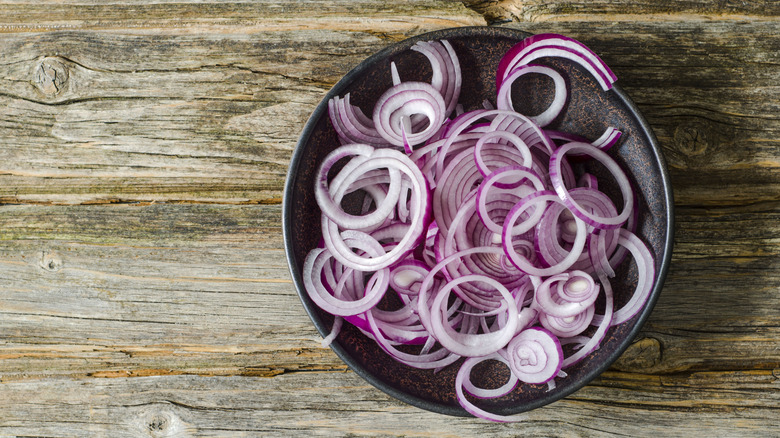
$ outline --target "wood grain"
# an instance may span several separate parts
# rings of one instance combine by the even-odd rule
[[[18,1],[0,3],[0,435],[55,436],[526,436],[774,436],[780,428],[777,412],[780,377],[780,238],[780,142],[780,25],[778,3],[704,0],[679,2],[567,1],[286,2],[258,1]],[[303,123],[327,90],[361,60],[395,40],[437,29],[505,20],[527,32],[561,32],[587,43],[611,66],[656,133],[669,166],[676,202],[676,249],[663,293],[637,341],[606,374],[566,399],[528,414],[527,422],[515,425],[488,424],[474,419],[444,417],[404,405],[366,384],[321,344],[290,283],[281,236],[281,200],[288,163]]]
[[[665,1],[597,0],[586,2],[554,1],[546,0],[463,0],[464,4],[483,15],[488,23],[498,23],[516,21],[525,22],[592,21],[657,21],[678,22],[682,20],[733,20],[774,17],[780,16],[780,8],[777,3],[770,0],[754,1],[729,0],[717,1],[699,0]]]
[[[235,371],[260,359],[256,367],[272,369],[274,364],[264,362],[263,352],[297,351],[303,341],[313,367],[339,367],[338,360],[316,345],[318,337],[299,305],[288,276],[280,233],[280,206],[247,206],[180,204],[145,205],[47,206],[6,206],[2,224],[4,243],[0,258],[2,281],[9,288],[2,300],[5,320],[15,331],[7,338],[6,361],[0,362],[0,372],[7,380],[32,373],[33,357],[40,361],[40,377],[51,371],[87,374],[126,370],[171,368],[199,374],[226,373],[218,368],[231,365]],[[745,215],[732,215],[725,221],[679,220],[678,250],[664,292],[642,335],[658,344],[654,356],[646,359],[642,372],[670,372],[707,369],[776,368],[780,358],[776,343],[778,336],[777,296],[766,295],[780,284],[777,272],[778,249],[770,243],[757,248],[754,230],[772,226],[777,220],[777,211],[762,223],[739,226]],[[685,254],[686,243],[713,234],[727,236],[735,256],[719,254],[723,244],[698,254]],[[85,354],[92,349],[107,356],[93,364],[71,369],[72,354]],[[74,349],[51,355],[59,342],[74,347],[93,332],[99,323],[102,335]],[[281,370],[298,366],[293,362],[275,364]],[[708,293],[707,308],[698,307],[700,298]],[[45,341],[45,345],[25,350],[24,345]],[[225,339],[230,339],[230,347],[218,346]],[[239,363],[234,356],[239,353],[246,356]],[[200,365],[192,366],[194,357],[200,357]]]
[[[279,202],[289,157],[302,125],[325,91],[358,62],[388,41],[367,33],[319,32],[315,41],[305,32],[286,33],[283,42],[273,31],[248,40],[245,35],[227,35],[219,41],[224,48],[216,50],[212,37],[156,37],[152,45],[145,36],[107,35],[100,40],[76,31],[3,38],[2,51],[16,58],[0,64],[0,101],[8,109],[0,127],[0,138],[6,138],[6,150],[15,160],[0,173],[0,200],[10,204],[17,201],[65,203],[148,201],[181,201],[245,203]],[[581,39],[596,50],[615,71],[621,85],[637,103],[661,140],[675,183],[675,197],[680,204],[735,204],[778,200],[776,137],[780,124],[776,116],[780,73],[773,66],[780,61],[780,40],[761,36],[778,30],[777,21],[761,21],[745,26],[735,22],[679,23],[672,30],[661,24],[606,24],[601,39],[576,22],[550,27],[528,24],[522,28],[533,32],[553,30]],[[42,72],[59,70],[62,83],[44,81]],[[723,183],[737,186],[735,190],[720,190]],[[691,32],[699,37],[690,42]]]
[[[372,388],[352,373],[301,372],[281,375],[271,378],[174,376],[103,379],[92,379],[77,387],[58,379],[8,383],[14,396],[0,399],[0,408],[8,433],[26,433],[25,418],[32,414],[41,419],[38,430],[48,436],[69,436],[62,431],[75,429],[94,434],[109,430],[114,437],[157,436],[370,436],[451,437],[484,435],[495,436],[575,436],[598,437],[627,436],[703,436],[771,436],[770,431],[780,426],[776,415],[778,378],[769,373],[715,373],[669,378],[609,373],[612,385],[593,384],[567,399],[529,413],[525,422],[518,424],[490,424],[474,419],[446,417],[409,407]],[[756,392],[765,395],[765,403],[756,403]],[[723,389],[707,387],[715,382]]]

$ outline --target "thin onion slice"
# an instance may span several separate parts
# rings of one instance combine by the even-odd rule
[[[625,223],[633,212],[634,198],[630,182],[624,172],[613,158],[603,151],[588,143],[572,142],[564,145],[557,149],[550,158],[550,177],[555,190],[568,208],[579,218],[583,220],[588,224],[597,228],[608,229],[619,227]],[[603,217],[590,213],[572,198],[562,178],[561,164],[568,152],[589,155],[602,164],[610,171],[617,182],[623,198],[623,209],[619,215],[612,217]]]
[[[522,76],[528,74],[540,74],[548,76],[553,80],[554,86],[554,97],[547,109],[535,116],[527,116],[534,122],[541,127],[547,126],[560,115],[566,104],[568,97],[567,86],[564,77],[557,71],[550,67],[534,64],[528,64],[519,66],[512,70],[502,82],[498,92],[497,101],[497,109],[511,110],[514,109],[512,101],[512,86],[515,81]]]
[[[507,359],[511,370],[521,381],[532,384],[543,384],[553,379],[561,369],[563,353],[561,345],[556,336],[545,329],[534,327],[523,331],[513,338],[506,348]]]
[[[414,145],[420,144],[432,137],[439,129],[445,119],[446,105],[441,93],[428,83],[422,82],[402,82],[386,91],[378,100],[374,109],[373,118],[377,132],[390,144],[398,146],[404,146],[405,142]],[[405,123],[410,124],[411,118],[420,115],[427,119],[423,129],[417,132],[412,132],[408,125],[404,127]]]

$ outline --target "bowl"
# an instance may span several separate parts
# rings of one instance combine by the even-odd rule
[[[510,415],[534,409],[561,399],[581,388],[608,368],[632,342],[650,313],[660,293],[672,253],[673,237],[673,213],[672,192],[664,160],[654,134],[634,104],[618,85],[605,93],[575,63],[559,59],[546,59],[545,62],[569,73],[573,99],[563,118],[554,122],[553,128],[568,129],[594,139],[608,126],[615,126],[624,132],[621,142],[608,153],[626,169],[635,186],[639,213],[636,233],[648,246],[654,257],[656,277],[650,297],[641,311],[625,323],[610,328],[599,349],[580,362],[566,369],[568,377],[557,379],[555,388],[550,390],[547,385],[521,384],[506,396],[478,401],[480,408],[501,415]],[[316,108],[305,126],[291,160],[285,188],[283,207],[283,229],[286,253],[293,282],[303,305],[315,327],[324,338],[330,331],[334,318],[317,307],[305,291],[301,274],[302,264],[308,252],[317,246],[321,238],[319,209],[315,201],[314,186],[318,166],[325,156],[340,145],[337,136],[328,119],[328,101],[335,96],[343,96],[349,92],[353,103],[369,114],[379,96],[391,86],[390,62],[395,61],[402,78],[424,77],[429,66],[420,55],[409,50],[416,42],[447,39],[459,57],[463,78],[463,84],[460,101],[466,110],[481,108],[486,97],[495,96],[495,71],[499,60],[508,49],[531,34],[518,30],[499,27],[461,27],[427,33],[394,44],[369,57],[335,84]],[[436,372],[412,368],[393,360],[373,341],[347,323],[330,347],[353,371],[374,386],[395,398],[414,406],[438,413],[456,416],[470,416],[458,403],[455,389],[456,365]],[[506,367],[482,366],[477,378],[485,384],[506,378]],[[616,306],[620,306],[621,292],[630,289],[635,276],[627,274],[612,279]]]

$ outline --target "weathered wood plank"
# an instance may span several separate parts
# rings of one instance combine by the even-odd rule
[[[269,0],[245,2],[211,2],[185,1],[167,2],[137,1],[133,2],[119,1],[104,2],[91,1],[44,2],[0,2],[0,16],[5,17],[0,26],[0,31],[49,30],[76,28],[110,29],[115,28],[134,28],[139,31],[155,27],[170,32],[200,26],[243,26],[300,28],[333,27],[337,24],[354,29],[359,28],[368,20],[389,22],[388,17],[403,20],[412,17],[427,23],[465,23],[484,24],[481,15],[488,22],[511,20],[526,22],[620,20],[649,21],[714,20],[771,17],[780,15],[780,9],[775,2],[768,0],[750,2],[693,0],[689,1],[609,1],[573,2],[541,0],[484,0],[403,2],[391,3],[370,0],[329,2],[325,1],[287,2],[283,4]]]
[[[0,118],[0,141],[8,145],[2,153],[14,159],[0,167],[0,202],[64,203],[68,204],[137,201],[180,201],[242,203],[278,203],[291,151],[306,119],[327,89],[361,60],[391,41],[419,31],[482,22],[479,16],[453,1],[393,5],[369,1],[350,5],[308,2],[279,5],[275,2],[237,3],[116,3],[0,4],[0,17],[13,25],[0,26],[6,33],[0,40],[0,104],[5,110]],[[63,30],[96,26],[104,31],[100,34]],[[28,24],[37,30],[56,29],[51,33],[26,33]],[[147,33],[137,26],[173,31]]]
[[[0,352],[0,374],[11,380],[38,379],[53,375],[130,375],[184,373],[207,375],[275,374],[286,370],[344,368],[330,350],[319,347],[319,337],[309,321],[292,287],[282,248],[279,206],[244,205],[150,204],[74,206],[6,205],[0,218],[0,281],[6,290],[0,298],[0,330],[5,340]],[[775,310],[780,303],[777,237],[777,205],[763,209],[730,207],[722,209],[682,209],[678,218],[678,248],[665,289],[640,337],[646,340],[634,347],[616,367],[625,371],[667,374],[689,369],[743,370],[780,368],[780,317]]]
[[[780,9],[776,2],[768,0],[748,2],[727,0],[723,1],[692,0],[676,1],[636,1],[626,0],[610,1],[600,0],[585,2],[553,1],[545,0],[463,0],[464,4],[483,15],[488,22],[516,21],[525,22],[574,21],[607,21],[611,20],[630,21],[665,21],[743,19],[749,17],[770,17],[780,15]]]
[[[186,34],[199,31],[212,32],[216,30],[231,33],[249,34],[266,30],[285,31],[324,29],[354,32],[369,32],[388,38],[402,38],[410,32],[417,32],[421,29],[484,24],[484,19],[459,2],[444,0],[429,0],[410,2],[386,2],[375,0],[341,1],[334,2],[317,0],[313,1],[279,2],[272,0],[232,1],[220,2],[182,1],[166,2],[121,0],[108,2],[95,1],[79,2],[0,2],[0,32],[41,32],[73,29],[112,30],[142,34]]]
[[[779,132],[780,5],[771,1],[491,1],[452,1],[394,2],[156,1],[55,1],[0,1],[0,401],[0,435],[95,436],[285,436],[296,435],[517,436],[772,436],[780,427],[777,418],[780,349],[778,216],[780,212]],[[522,19],[513,26],[532,32],[559,32],[578,38],[604,57],[655,130],[669,164],[677,207],[676,250],[666,287],[639,339],[607,373],[565,400],[532,413],[523,425],[500,425],[428,414],[389,398],[353,374],[320,341],[292,288],[282,248],[279,204],[289,158],[301,126],[328,88],[362,59],[393,41],[438,28],[482,23],[486,20]]]
[[[287,370],[345,368],[330,350],[319,346],[320,337],[309,321],[291,284],[280,237],[280,207],[245,206],[169,205],[79,207],[5,206],[0,241],[0,283],[4,284],[0,302],[0,368],[5,380],[65,374],[70,376],[187,373],[210,375],[267,375]]]
[[[770,436],[780,425],[777,415],[778,378],[770,373],[706,373],[663,379],[651,376],[616,376],[614,385],[591,385],[572,397],[529,413],[526,421],[518,424],[489,424],[481,420],[441,416],[401,404],[366,384],[352,373],[299,372],[268,378],[182,376],[94,379],[81,383],[60,379],[7,383],[0,386],[4,393],[0,401],[0,433],[20,435],[43,434],[47,436],[90,435],[119,437],[132,436],[324,436],[530,436],[535,437],[558,436],[596,437],[621,436]],[[756,401],[756,391],[766,395],[763,401]],[[33,427],[27,418],[39,419]]]
[[[384,38],[366,32],[300,31],[252,34],[201,34],[182,36],[155,36],[106,33],[97,38],[91,33],[73,31],[14,35],[0,39],[4,55],[0,64],[0,104],[7,109],[0,123],[0,136],[11,159],[0,164],[0,201],[74,204],[118,201],[279,202],[289,157],[305,120],[331,84],[364,58],[388,43]],[[525,23],[521,27],[532,32],[555,31],[579,38],[598,51],[617,73],[621,83],[645,114],[661,142],[671,170],[678,205],[736,205],[777,200],[780,189],[777,153],[779,87],[780,39],[763,37],[780,29],[778,21],[728,22],[702,24],[606,23],[596,36],[588,23]],[[734,186],[734,190],[722,190],[723,183]]]
[[[0,195],[5,201],[75,203],[126,200],[192,200],[202,202],[279,202],[291,151],[301,127],[325,90],[324,85],[312,84],[310,79],[296,79],[294,72],[280,73],[280,56],[267,48],[276,44],[271,40],[235,42],[232,53],[221,59],[214,55],[213,42],[198,39],[204,44],[199,61],[193,55],[199,43],[188,37],[149,47],[141,57],[146,63],[138,63],[129,53],[139,51],[138,42],[149,44],[144,38],[122,37],[96,39],[84,34],[59,34],[39,38],[29,61],[10,61],[0,92],[14,97],[0,97],[0,103],[8,109],[0,125],[0,138],[6,139],[6,153],[15,159],[0,170],[6,182]],[[50,96],[44,93],[35,73],[46,64],[67,72],[67,79]],[[339,49],[308,52],[314,63],[289,60],[305,71],[325,62]],[[366,35],[362,44],[352,37],[350,47],[364,57],[366,42],[373,50],[379,39]],[[6,39],[7,53],[24,53],[24,49]],[[330,47],[346,40],[331,32]],[[286,41],[288,49],[301,42],[289,37]],[[55,58],[41,55],[58,51],[64,55]],[[334,63],[339,72],[346,67]],[[336,73],[326,80],[334,82]]]

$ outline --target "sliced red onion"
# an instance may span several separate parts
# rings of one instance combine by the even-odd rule
[[[480,185],[476,195],[476,200],[477,209],[484,224],[489,230],[498,235],[503,232],[503,224],[497,224],[490,218],[487,212],[487,202],[492,185],[498,186],[498,182],[509,178],[513,181],[526,183],[532,186],[526,189],[529,190],[529,194],[533,192],[540,191],[544,189],[543,183],[538,174],[531,169],[523,166],[506,166],[498,169],[491,173]],[[502,190],[500,194],[494,195],[503,199],[507,199],[513,202],[518,202],[510,192]],[[541,217],[543,209],[538,209],[534,212]],[[518,229],[511,230],[516,234],[520,233]],[[519,186],[513,190],[520,190]]]
[[[505,416],[488,412],[476,406],[469,400],[464,392],[465,382],[470,379],[472,368],[483,361],[496,359],[494,354],[488,356],[467,358],[460,367],[456,376],[455,384],[457,399],[460,405],[468,412],[476,417],[495,422],[517,422],[522,421],[527,418],[527,414],[521,414]]]
[[[364,115],[360,108],[349,103],[350,97],[348,93],[342,100],[337,96],[328,102],[330,119],[332,124],[343,144],[356,143],[365,143],[374,146],[386,146],[390,144],[379,134],[375,128],[373,120]]]
[[[562,348],[557,338],[545,329],[534,327],[523,331],[513,338],[506,348],[507,359],[511,370],[521,381],[532,384],[543,384],[554,378],[561,369],[563,353]]]
[[[560,147],[552,155],[550,161],[550,177],[555,190],[568,208],[579,218],[583,220],[588,224],[597,228],[608,229],[619,227],[626,222],[633,211],[634,198],[632,188],[627,176],[614,159],[596,147],[588,143],[571,142]],[[569,152],[591,156],[606,167],[612,174],[616,180],[623,198],[623,209],[619,215],[612,217],[603,217],[590,213],[575,201],[569,193],[569,190],[564,183],[561,172],[561,162]]]
[[[302,271],[305,285],[311,299],[322,309],[334,315],[343,316],[360,314],[372,308],[381,301],[387,289],[389,278],[389,270],[383,269],[375,272],[370,285],[362,294],[362,298],[355,300],[344,300],[336,298],[342,294],[338,290],[332,295],[328,292],[321,279],[323,270],[333,255],[326,248],[311,251],[305,259]],[[380,248],[371,245],[370,241],[348,241],[347,242],[362,250],[368,251],[369,254],[379,254],[384,251]],[[344,282],[339,282],[339,286],[343,286]]]
[[[431,310],[428,306],[428,300],[432,293],[437,291],[429,291],[434,283],[434,278],[441,272],[445,274],[449,272],[446,269],[448,265],[453,263],[458,264],[462,258],[476,254],[490,254],[499,255],[503,253],[502,248],[492,247],[475,247],[459,251],[442,258],[430,271],[420,286],[418,294],[418,314],[422,324],[432,333],[431,322]]]
[[[383,222],[393,211],[400,196],[401,188],[401,181],[400,172],[394,168],[388,168],[388,174],[390,181],[389,191],[374,212],[360,216],[351,215],[343,211],[339,204],[344,195],[350,192],[364,187],[351,187],[350,185],[366,173],[355,173],[356,168],[368,161],[376,150],[368,145],[351,144],[336,149],[326,157],[320,167],[315,192],[316,201],[325,215],[336,224],[343,228],[367,228]],[[356,160],[351,160],[329,184],[328,180],[328,173],[333,166],[344,157],[361,157]],[[347,188],[334,197],[336,191],[342,187]]]
[[[505,221],[502,235],[503,245],[505,252],[514,265],[522,271],[534,276],[549,276],[563,272],[576,262],[583,250],[587,237],[585,223],[580,218],[575,218],[577,230],[575,240],[569,254],[556,265],[544,268],[534,266],[525,258],[519,255],[510,243],[514,234],[532,229],[537,224],[533,221],[527,220],[518,225],[514,225],[517,219],[527,210],[532,207],[539,208],[544,208],[548,202],[559,203],[563,201],[550,191],[541,191],[527,196],[515,205]]]
[[[579,42],[559,35],[548,34],[531,37],[512,48],[502,59],[497,72],[496,107],[486,98],[481,109],[466,111],[458,100],[462,83],[458,56],[447,41],[419,42],[411,49],[424,55],[434,70],[429,82],[404,81],[393,62],[389,70],[393,85],[376,102],[370,119],[345,96],[328,101],[331,123],[342,145],[324,158],[316,179],[315,198],[322,212],[322,242],[303,260],[304,285],[313,302],[335,317],[331,331],[323,340],[325,346],[337,338],[345,321],[355,326],[394,359],[414,368],[439,370],[465,357],[456,377],[457,400],[468,413],[494,421],[518,421],[525,416],[501,416],[478,408],[471,399],[501,397],[513,391],[519,381],[556,388],[555,378],[566,379],[565,369],[598,349],[610,326],[629,320],[644,306],[652,289],[655,270],[651,253],[633,232],[639,222],[631,183],[616,161],[604,152],[618,143],[622,132],[611,126],[592,142],[577,134],[541,129],[561,115],[568,103],[566,78],[555,69],[530,62],[550,55],[578,62],[607,90],[616,78],[598,57]],[[556,93],[550,106],[537,116],[527,117],[514,111],[511,96],[512,82],[529,72],[552,77]],[[636,265],[637,287],[616,312],[609,278],[628,253]],[[496,389],[478,388],[471,379],[472,367],[489,359],[509,367],[508,381]],[[599,188],[600,182],[593,174],[574,171],[585,160],[593,160],[610,172],[622,192],[621,210]],[[388,290],[394,291],[392,311],[379,306]],[[596,302],[604,303],[603,315],[597,315]],[[356,211],[341,206],[347,198]],[[561,345],[572,344],[565,355]]]
[[[584,173],[579,177],[577,184],[578,187],[583,187],[591,189],[598,190],[598,181],[596,177],[592,174],[588,173]]]
[[[497,388],[489,389],[477,387],[472,381],[470,375],[471,373],[464,376],[463,389],[475,397],[484,399],[500,397],[509,393],[516,387],[519,380],[515,375],[511,373],[506,383]],[[482,360],[494,360],[500,362],[509,367],[509,363],[504,357],[496,353],[490,355],[484,356]]]
[[[413,259],[407,259],[398,263],[391,268],[389,286],[393,288],[396,292],[411,295],[416,295],[419,289],[419,285],[425,277],[430,271],[429,267],[423,262]]]
[[[373,118],[377,132],[390,144],[398,146],[404,146],[404,135],[410,145],[416,145],[424,142],[437,133],[445,119],[446,105],[442,96],[434,87],[427,83],[421,82],[402,82],[386,91],[378,100],[374,109]],[[427,120],[427,126],[419,132],[407,132],[403,126],[403,120],[416,115],[423,115]]]
[[[352,238],[356,240],[375,240],[371,236],[356,230],[346,230],[340,233],[337,224],[323,214],[322,221],[323,236],[326,246],[330,248],[335,258],[346,266],[362,271],[382,269],[391,265],[399,260],[407,253],[411,251],[418,242],[427,225],[430,209],[426,184],[421,172],[405,154],[391,149],[375,149],[369,160],[361,164],[355,171],[366,170],[372,170],[376,168],[395,168],[408,176],[412,183],[412,197],[416,201],[407,234],[389,252],[376,256],[362,256],[353,252],[351,247],[345,244],[345,238]],[[343,194],[342,187],[335,187],[334,199],[340,199]]]
[[[415,149],[409,156],[425,174],[430,188],[435,189],[440,178],[441,174],[435,172],[435,166],[438,160],[438,156],[443,153],[448,154],[444,159],[445,166],[453,161],[454,157],[463,152],[464,149],[468,149],[474,146],[477,140],[481,137],[482,133],[463,133],[458,136],[454,142],[449,143],[450,146],[447,152],[442,152],[441,148],[444,144],[449,142],[449,139],[443,138],[437,139]],[[432,158],[435,155],[437,159]]]
[[[593,315],[592,324],[598,324],[597,330],[588,340],[583,343],[581,341],[581,347],[573,354],[565,358],[562,364],[562,368],[567,368],[583,359],[598,348],[613,320],[613,294],[610,282],[606,277],[599,277],[599,282],[604,292],[605,302],[605,306],[604,315]]]
[[[547,315],[561,318],[572,317],[584,311],[595,302],[599,292],[599,288],[590,276],[581,271],[573,271],[569,273],[562,273],[548,277],[535,291],[533,303]],[[557,286],[557,292],[553,289],[553,285]]]
[[[542,312],[539,317],[541,325],[559,338],[567,338],[579,335],[586,330],[591,323],[595,312],[595,305],[590,305],[579,314],[563,318],[552,316]]]
[[[592,144],[603,151],[606,151],[616,144],[622,135],[621,131],[620,131],[615,128],[610,126],[605,131],[602,136],[592,142]]]
[[[431,85],[438,90],[446,102],[445,117],[450,115],[457,105],[462,83],[461,71],[458,58],[454,50],[448,41],[443,40],[441,41],[421,41],[412,46],[411,50],[419,52],[426,56],[431,63],[433,74]]]
[[[459,135],[463,132],[473,123],[484,118],[493,118],[490,127],[491,131],[503,130],[514,133],[522,139],[524,143],[530,147],[542,147],[552,151],[554,145],[541,128],[526,117],[513,111],[505,110],[476,110],[462,115],[452,122],[446,134],[446,140],[442,145],[436,158],[436,174],[440,176],[443,171],[445,157],[451,145],[457,140]]]
[[[554,141],[560,141],[564,143],[573,142],[588,142],[588,139],[580,135],[556,130],[545,129],[545,133]]]
[[[638,276],[636,289],[631,296],[631,298],[625,305],[615,312],[612,322],[612,325],[620,324],[630,319],[639,312],[649,297],[654,283],[655,273],[655,268],[652,255],[646,245],[636,235],[625,229],[620,229],[620,237],[618,240],[618,244],[628,249],[633,257],[637,267],[637,272]]]
[[[550,77],[554,83],[554,96],[552,101],[547,109],[538,115],[526,115],[533,121],[541,127],[547,126],[560,115],[568,99],[568,95],[566,82],[563,76],[557,71],[550,67],[535,64],[521,65],[511,71],[503,80],[498,91],[497,100],[497,109],[513,110],[514,108],[511,96],[513,83],[519,78],[524,75],[533,73],[540,74]]]
[[[340,333],[343,326],[344,318],[342,317],[336,316],[330,332],[321,342],[322,347],[327,347],[331,345],[331,344],[337,337]]]
[[[591,263],[597,275],[611,278],[616,275],[608,259],[608,253],[606,241],[606,234],[605,230],[599,230],[599,231],[589,236],[589,250],[588,252]],[[616,243],[620,239],[615,239]]]
[[[474,156],[476,164],[481,174],[485,176],[492,172],[485,163],[482,156],[482,149],[487,143],[507,156],[508,159],[505,165],[518,164],[527,168],[531,166],[533,158],[529,148],[522,139],[513,133],[504,131],[490,131],[483,134],[476,143],[474,149]],[[503,143],[497,143],[500,139],[510,143],[502,148]]]
[[[383,337],[372,314],[369,312],[366,316],[374,335],[374,338],[383,350],[398,361],[415,368],[426,369],[433,369],[449,365],[457,361],[460,357],[443,348],[438,349],[433,352],[422,352],[419,354],[414,354],[403,352],[397,349]]]
[[[598,148],[605,152],[618,143],[623,133],[616,128],[609,126],[600,137],[591,142],[587,139],[579,135],[560,131],[550,130],[544,130],[551,139],[562,142],[562,144],[573,142],[589,142]],[[572,156],[576,156],[573,153]]]
[[[617,78],[601,58],[583,44],[571,38],[556,34],[536,34],[523,40],[514,46],[502,57],[497,70],[497,89],[511,71],[517,66],[528,64],[539,58],[548,57],[560,57],[572,60],[587,69],[605,91],[609,90]]]
[[[530,148],[536,148],[548,155],[555,149],[555,145],[543,129],[527,117],[518,113],[509,110],[497,113],[491,122],[490,129],[516,133]]]

